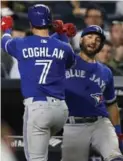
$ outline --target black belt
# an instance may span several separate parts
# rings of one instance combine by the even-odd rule
[[[92,123],[98,120],[99,117],[74,117],[72,116],[68,118],[67,123],[74,124],[79,123],[77,124],[82,123]]]

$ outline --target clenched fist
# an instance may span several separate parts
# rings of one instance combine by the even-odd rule
[[[54,31],[58,33],[59,34],[60,34],[64,33],[63,26],[64,24],[62,20],[54,20],[52,24],[53,26]]]
[[[77,31],[76,26],[72,23],[66,23],[65,25],[64,23],[63,30],[66,31],[67,36],[70,37],[74,37],[75,36]]]
[[[8,16],[4,17],[1,19],[1,29],[3,32],[9,29],[12,29],[13,25],[13,21],[12,17]]]

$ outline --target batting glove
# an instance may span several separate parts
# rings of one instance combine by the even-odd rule
[[[53,26],[54,31],[58,33],[58,34],[62,34],[66,32],[63,30],[63,26],[64,24],[62,20],[54,20],[52,24]]]
[[[66,32],[67,36],[70,37],[74,37],[75,36],[77,31],[76,26],[72,23],[67,23],[63,25],[63,31]]]
[[[68,23],[64,24],[62,20],[57,20],[53,21],[53,27],[56,33],[57,32],[59,34],[67,33],[65,34],[69,37],[74,37],[75,36],[77,31],[76,26],[72,23]]]
[[[4,17],[1,19],[1,30],[4,32],[9,29],[12,29],[13,25],[13,21],[12,17],[8,16]]]

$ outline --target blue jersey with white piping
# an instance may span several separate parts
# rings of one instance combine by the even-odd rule
[[[66,73],[66,78],[65,82],[66,92],[65,91],[66,97],[66,102],[68,106],[70,114],[70,116],[86,117],[97,116],[101,116],[108,117],[107,106],[106,108],[106,103],[113,103],[116,99],[116,95],[115,97],[113,78],[112,73],[108,67],[98,62],[93,63],[89,63],[83,60],[80,56],[76,56],[76,65],[72,68],[67,70]]]
[[[65,98],[64,93],[64,88],[65,70],[68,68],[73,64],[75,57],[74,53],[71,47],[67,44],[53,37],[41,37],[36,35],[24,37],[25,38],[13,38],[12,39],[10,30],[6,31],[2,38],[1,42],[2,44],[2,48],[12,56],[16,58],[18,62],[18,68],[20,73],[21,79],[21,88],[24,98],[33,97],[39,97],[43,95],[48,96],[57,97],[55,98],[63,99]]]

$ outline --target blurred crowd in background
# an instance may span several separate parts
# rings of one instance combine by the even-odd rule
[[[45,4],[49,6],[53,14],[53,20],[59,19],[63,20],[65,24],[66,23],[70,22],[75,24],[77,28],[77,32],[76,36],[70,39],[70,42],[74,50],[78,55],[80,51],[79,44],[80,37],[83,29],[84,28],[89,25],[97,25],[101,26],[104,30],[106,38],[105,44],[101,51],[97,54],[96,59],[102,63],[106,64],[112,71],[114,76],[123,76],[123,7],[123,1],[75,1],[77,0],[71,1],[67,1],[39,1],[38,2],[34,1],[1,1],[1,7],[0,14],[1,12],[1,17],[6,16],[12,16],[14,20],[14,25],[12,33],[13,37],[22,37],[31,34],[28,20],[27,15],[28,7],[34,4],[38,3]],[[7,79],[21,79],[18,71],[18,65],[16,59],[10,56],[1,49],[1,77]],[[2,148],[2,157],[4,161],[16,161],[15,156],[11,152],[11,148],[6,147],[6,143],[10,145],[11,140],[9,140],[4,136],[13,134],[13,132],[9,126],[4,122],[2,122],[1,130],[2,132],[1,136],[3,141],[1,142]]]
[[[77,28],[77,32],[76,36],[71,39],[70,42],[72,46],[76,53],[79,53],[80,50],[79,45],[79,41],[81,33],[84,27],[88,26],[89,25],[97,25],[101,26],[104,30],[106,38],[106,41],[103,48],[97,55],[96,59],[101,62],[107,65],[112,71],[114,76],[123,76],[123,11],[122,7],[123,5],[123,1],[71,1],[67,1],[63,0],[65,1],[37,1],[39,2],[33,1],[2,1],[1,4],[1,17],[6,16],[12,16],[14,20],[14,25],[12,33],[13,37],[22,37],[31,34],[29,28],[29,21],[28,23],[27,15],[28,7],[34,4],[38,3],[45,4],[49,6],[53,14],[53,18],[54,20],[59,19],[63,20],[65,24],[66,23],[70,22],[75,24]],[[13,58],[3,51],[1,53],[1,74],[2,78],[11,79],[19,79],[20,77],[17,67],[17,61]]]

